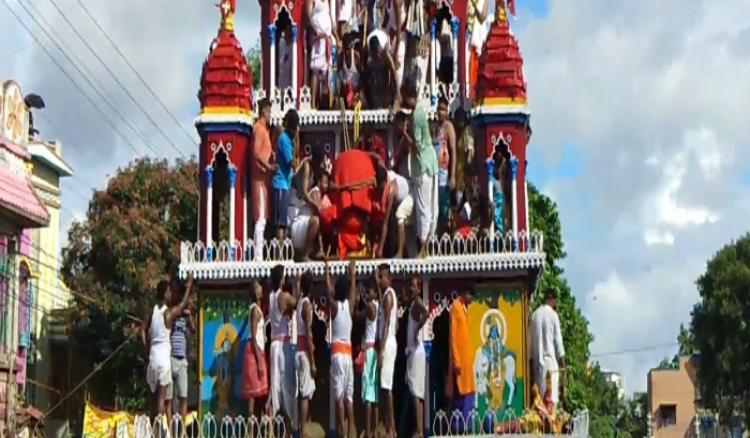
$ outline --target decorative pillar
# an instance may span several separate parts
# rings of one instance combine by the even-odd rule
[[[436,20],[433,20],[431,24],[430,31],[431,50],[430,51],[430,86],[431,102],[432,106],[435,106],[437,102],[436,89],[436,54],[437,46],[436,42],[437,22]]]
[[[295,24],[292,27],[292,91],[292,97],[295,107],[299,109],[299,105],[297,100],[298,96],[298,57],[297,50],[298,44],[297,40],[298,32],[298,28]]]
[[[527,234],[530,233],[529,210],[528,184],[527,183],[526,179],[524,177],[524,190],[525,212],[525,230]]]
[[[229,243],[233,253],[234,251],[234,246],[236,233],[235,228],[236,222],[235,218],[236,206],[236,192],[237,170],[236,166],[230,166],[228,170],[230,186],[229,191],[229,230]]]
[[[517,250],[518,221],[517,212],[518,208],[517,201],[518,196],[517,193],[518,160],[516,157],[512,157],[510,161],[512,177],[512,192],[511,196],[512,200],[512,220],[513,240],[513,244],[514,250]]]
[[[453,83],[458,83],[458,49],[459,31],[460,23],[458,19],[454,17],[451,21],[452,39],[453,65]]]
[[[432,340],[428,340],[423,327],[422,336],[425,352],[425,381],[424,386],[425,390],[423,407],[424,411],[423,416],[423,429],[425,432],[425,436],[431,436],[430,407],[430,403],[431,399],[430,394],[430,364],[431,358]],[[430,297],[429,290],[430,281],[429,277],[424,279],[422,286],[422,300],[429,312],[429,301]]]
[[[242,239],[241,243],[245,252],[244,257],[245,260],[250,260],[250,254],[247,243],[250,240],[248,236],[248,201],[247,199],[250,188],[247,175],[243,179],[243,187],[242,206],[243,210],[242,231]]]
[[[211,251],[212,241],[212,223],[213,213],[212,209],[213,205],[213,183],[214,169],[210,166],[205,169],[205,173],[207,185],[206,196],[206,207],[207,211],[206,218],[206,246],[209,259],[210,261],[212,257]]]
[[[470,96],[470,68],[471,48],[470,44],[471,38],[471,27],[467,25],[466,36],[466,43],[464,49],[465,56],[464,57],[464,74],[465,72],[464,81],[464,86],[465,98],[468,100]]]
[[[268,26],[269,31],[270,47],[270,88],[267,95],[271,100],[273,97],[273,90],[277,87],[275,79],[276,79],[276,45],[276,27],[274,23]]]
[[[333,101],[333,108],[336,104],[336,90],[338,90],[338,74],[334,74],[332,77],[332,90],[329,90],[330,95],[334,96]],[[332,68],[337,65],[338,47],[334,44],[331,51],[332,55]],[[318,97],[315,97],[315,99],[318,103],[318,108],[320,108],[320,98],[319,100],[320,92],[320,88],[321,86],[319,82],[318,89]],[[344,120],[342,118],[341,123],[342,128],[343,126]]]

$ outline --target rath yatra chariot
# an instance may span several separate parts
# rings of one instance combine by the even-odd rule
[[[200,188],[199,235],[195,242],[182,242],[180,274],[184,279],[191,273],[198,282],[200,299],[199,360],[201,434],[207,436],[240,436],[249,431],[252,436],[284,424],[274,419],[248,419],[239,391],[243,350],[247,341],[248,283],[268,278],[273,265],[284,264],[288,279],[310,270],[322,287],[324,276],[324,261],[301,261],[292,240],[277,241],[267,230],[261,246],[253,240],[252,137],[260,99],[271,100],[271,128],[279,128],[288,109],[295,109],[300,116],[299,157],[309,156],[314,148],[322,148],[336,183],[347,193],[333,200],[337,213],[326,220],[359,238],[348,240],[335,236],[338,259],[329,263],[334,276],[346,273],[348,262],[342,256],[358,257],[357,274],[360,279],[371,277],[379,264],[389,263],[397,290],[413,275],[423,278],[423,301],[430,310],[423,336],[427,352],[425,412],[425,433],[434,436],[459,434],[452,425],[461,421],[464,434],[562,434],[588,436],[587,414],[559,414],[552,419],[538,394],[533,394],[529,358],[529,321],[532,301],[545,261],[543,234],[529,227],[526,150],[531,134],[521,52],[509,25],[508,14],[514,13],[513,0],[497,0],[498,7],[486,25],[475,24],[474,0],[411,0],[408,6],[422,4],[424,29],[414,44],[430,50],[419,89],[419,102],[427,108],[430,121],[436,119],[438,101],[446,102],[452,115],[459,107],[470,114],[480,189],[489,190],[493,178],[483,166],[500,149],[507,159],[505,217],[506,228],[500,229],[491,224],[482,232],[433,234],[418,255],[410,243],[403,258],[374,258],[365,232],[375,213],[373,188],[367,184],[374,172],[356,156],[345,161],[345,152],[365,148],[358,139],[367,136],[380,138],[382,160],[392,166],[398,149],[391,105],[379,108],[367,99],[344,99],[336,67],[317,78],[316,96],[312,96],[310,59],[317,48],[304,0],[261,0],[262,71],[259,89],[253,90],[252,71],[233,31],[236,0],[224,0],[220,6],[222,24],[203,66],[200,91],[201,111],[195,122],[200,135]],[[448,308],[464,286],[472,284],[476,296],[468,311],[477,385],[476,404],[468,418],[451,411],[445,392],[448,376]],[[329,375],[329,324],[324,294],[315,294],[315,322],[313,326],[318,377],[317,389],[311,404],[310,420],[331,431],[334,427]],[[397,358],[394,394],[397,414],[404,390],[403,358]],[[327,45],[330,66],[341,65],[342,44]],[[361,213],[353,224],[342,224],[345,212],[355,208]],[[478,32],[484,32],[479,55],[474,46]],[[353,342],[363,330],[355,322]],[[405,332],[406,322],[399,322],[399,337]],[[405,309],[399,306],[398,315],[404,319]],[[388,94],[390,89],[367,91]],[[410,224],[406,235],[415,235]]]

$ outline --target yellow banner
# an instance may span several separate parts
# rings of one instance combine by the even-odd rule
[[[114,412],[102,410],[88,403],[85,405],[83,435],[84,438],[127,438],[133,435],[135,431],[134,425],[135,421],[135,417],[131,414],[121,411]]]

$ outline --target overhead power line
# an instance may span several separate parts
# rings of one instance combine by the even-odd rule
[[[594,358],[613,356],[643,352],[657,350],[661,350],[675,347],[680,345],[676,341],[671,343],[662,344],[658,345],[644,346],[601,353],[593,354],[589,357]]]
[[[177,118],[154,91],[149,84],[132,64],[126,55],[122,52],[118,46],[100,24],[81,0],[76,0],[84,12],[91,20],[95,25],[99,31],[127,65],[139,80],[144,87],[148,90],[151,95],[160,105],[172,120],[194,144],[195,139],[191,133],[187,131],[183,125],[179,122]]]
[[[76,27],[69,19],[63,10],[60,8],[55,0],[49,0],[71,29],[86,47],[94,56],[129,98],[146,117],[157,130],[167,141],[170,145],[180,156],[185,157],[184,153],[176,146],[170,137],[166,134],[158,123],[151,117],[147,111],[115,74],[108,65],[91,46],[85,37],[81,35],[81,34]]]
[[[35,42],[47,55],[62,73],[68,78],[78,91],[82,94],[113,130],[134,152],[139,158],[142,154],[122,132],[116,125],[104,112],[96,102],[85,92],[81,86],[59,62],[39,39],[36,35],[27,25],[10,5],[7,0],[3,0],[4,4],[14,17],[21,25]],[[148,144],[145,145],[150,148]]]
[[[104,103],[108,106],[110,110],[118,116],[155,155],[160,155],[155,149],[129,119],[125,117],[115,104],[110,101],[96,86],[72,57],[39,21],[33,12],[20,0],[19,4],[44,34],[55,46],[87,83]],[[10,8],[6,0],[4,0],[7,6]]]

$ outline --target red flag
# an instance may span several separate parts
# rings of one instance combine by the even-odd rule
[[[514,16],[516,15],[515,6],[515,0],[507,0],[507,4],[510,15]]]

